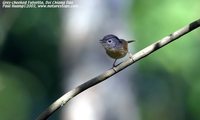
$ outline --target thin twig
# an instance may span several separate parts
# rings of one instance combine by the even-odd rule
[[[36,120],[45,120],[50,116],[58,109],[64,105],[71,99],[80,93],[89,88],[103,81],[112,76],[120,71],[124,69],[130,65],[143,58],[149,55],[155,51],[159,49],[173,41],[188,33],[197,28],[200,26],[200,19],[199,19],[184,27],[171,34],[156,42],[143,49],[132,56],[127,60],[123,62],[117,66],[111,69],[88,81],[75,88],[68,92],[58,99],[48,107],[45,111],[40,114]]]

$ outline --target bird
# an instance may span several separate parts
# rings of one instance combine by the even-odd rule
[[[136,42],[134,41],[136,40],[131,40],[127,41],[123,39],[120,39],[116,36],[112,34],[107,34],[109,35],[106,35],[103,37],[104,38],[100,40],[100,42],[106,51],[107,55],[112,58],[115,59],[113,65],[113,67],[116,67],[115,62],[116,64],[117,59],[119,59],[125,57],[128,52],[129,54],[128,47],[128,43]]]

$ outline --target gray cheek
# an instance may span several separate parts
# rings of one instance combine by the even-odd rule
[[[106,49],[110,49],[111,47],[111,45],[106,43],[103,44],[103,45]]]
[[[114,43],[113,42],[112,47],[116,47],[116,43]]]

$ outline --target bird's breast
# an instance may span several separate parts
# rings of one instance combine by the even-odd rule
[[[124,57],[127,53],[128,51],[124,49],[108,49],[110,50],[106,50],[106,53],[111,57],[115,59],[118,59]]]

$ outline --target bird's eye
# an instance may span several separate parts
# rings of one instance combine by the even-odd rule
[[[108,39],[108,43],[111,43],[113,41],[109,40]]]

